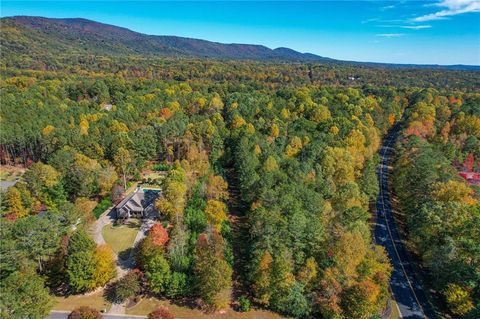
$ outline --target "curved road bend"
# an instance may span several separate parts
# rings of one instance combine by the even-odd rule
[[[390,285],[394,298],[398,306],[401,318],[408,319],[424,318],[431,319],[437,318],[434,313],[426,298],[421,286],[415,278],[413,269],[410,263],[405,247],[401,241],[397,227],[393,216],[388,185],[388,164],[393,151],[392,147],[397,137],[400,128],[397,123],[391,130],[386,138],[384,139],[382,147],[379,153],[380,157],[380,162],[378,170],[378,175],[380,190],[376,203],[377,215],[376,225],[374,234],[376,243],[385,247],[393,267]]]

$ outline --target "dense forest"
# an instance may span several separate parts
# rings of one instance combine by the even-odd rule
[[[469,186],[457,171],[479,172],[480,144],[480,102],[478,94],[461,99],[436,95],[428,90],[417,95],[412,106],[408,108],[403,136],[397,146],[397,155],[394,178],[394,189],[398,196],[400,207],[409,237],[430,277],[433,289],[443,292],[447,305],[453,314],[470,318],[477,318],[480,314],[480,253],[480,206],[477,201],[480,190],[477,182]]]
[[[20,54],[1,59],[0,162],[4,165],[27,168],[20,180],[2,195],[0,262],[1,289],[0,310],[2,318],[43,318],[51,311],[52,295],[79,294],[107,286],[107,298],[117,302],[141,294],[177,300],[194,300],[204,311],[215,311],[233,305],[244,312],[252,306],[299,318],[375,318],[386,308],[391,265],[382,247],[373,243],[371,231],[372,202],[378,196],[377,170],[380,141],[394,123],[405,117],[403,135],[398,144],[393,185],[406,226],[406,235],[423,263],[440,300],[449,306],[443,310],[457,316],[478,317],[480,280],[480,212],[478,204],[479,189],[458,176],[459,162],[472,171],[479,169],[472,158],[480,159],[480,78],[478,72],[375,68],[314,63],[269,63],[265,62],[82,55],[73,53],[60,56],[46,53],[36,55]],[[116,203],[124,196],[125,187],[141,179],[141,172],[152,165],[160,166],[165,175],[161,182],[162,194],[154,204],[163,216],[135,248],[136,268],[117,280],[114,254],[108,245],[96,245],[88,231],[95,219],[92,207],[105,201]]]

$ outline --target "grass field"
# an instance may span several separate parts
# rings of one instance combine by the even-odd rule
[[[74,309],[80,306],[89,306],[94,308],[100,311],[105,309],[107,310],[110,308],[111,304],[106,301],[103,297],[103,290],[92,294],[80,295],[74,295],[66,297],[54,297],[54,305],[53,310],[60,310],[69,311]]]
[[[183,307],[173,304],[167,300],[161,300],[154,298],[143,298],[138,304],[131,308],[126,310],[126,314],[131,315],[147,315],[157,307],[161,305],[168,308],[173,313],[176,318],[189,319],[204,319],[211,318],[218,319],[222,318],[243,319],[255,319],[259,318],[264,319],[279,319],[286,318],[275,313],[262,310],[252,310],[245,313],[237,312],[231,309],[229,309],[223,312],[211,313],[205,313],[198,309],[191,309],[187,307]]]
[[[110,224],[105,226],[102,230],[102,235],[107,244],[109,244],[114,251],[114,252],[118,254],[132,247],[134,241],[139,229],[139,225],[136,223],[130,223],[126,225],[114,226]]]

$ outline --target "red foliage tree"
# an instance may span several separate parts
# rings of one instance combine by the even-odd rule
[[[469,153],[465,159],[464,162],[464,166],[465,170],[470,172],[474,170],[473,169],[475,161],[474,157],[472,153]]]
[[[168,233],[164,227],[160,224],[156,224],[151,227],[149,236],[150,235],[151,236],[153,244],[157,246],[164,246],[167,241],[169,240],[169,236]]]
[[[165,307],[161,306],[157,308],[148,315],[148,319],[174,319],[174,317],[172,313]]]
[[[75,309],[68,315],[68,319],[101,319],[102,317],[98,310],[95,309],[87,306],[82,306]]]

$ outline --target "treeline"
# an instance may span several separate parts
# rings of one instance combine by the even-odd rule
[[[347,63],[326,62],[322,63],[312,62],[299,63],[289,62],[282,63],[240,60],[232,61],[224,61],[212,59],[177,58],[134,56],[104,56],[92,54],[85,52],[74,54],[65,53],[32,55],[30,50],[28,54],[23,54],[4,52],[2,61],[0,65],[2,73],[12,76],[28,76],[32,73],[50,75],[57,77],[67,74],[89,75],[114,75],[126,78],[138,78],[179,81],[190,81],[204,83],[214,81],[218,83],[240,83],[254,86],[258,88],[267,83],[270,87],[308,85],[331,85],[358,88],[364,86],[380,87],[391,86],[398,88],[406,88],[411,87],[469,91],[473,92],[480,88],[479,71],[444,70],[423,68],[393,68],[378,66],[354,66]]]
[[[411,108],[407,109],[407,120],[402,139],[397,146],[398,157],[395,165],[394,188],[400,200],[401,208],[405,214],[408,235],[428,272],[432,287],[438,292],[452,314],[465,318],[478,318],[480,314],[480,206],[478,202],[480,191],[478,186],[470,185],[458,175],[457,168],[453,165],[456,161],[463,162],[467,157],[480,156],[480,106],[478,94],[468,95],[461,98],[455,98],[439,95],[434,91],[425,91],[417,95]]]

